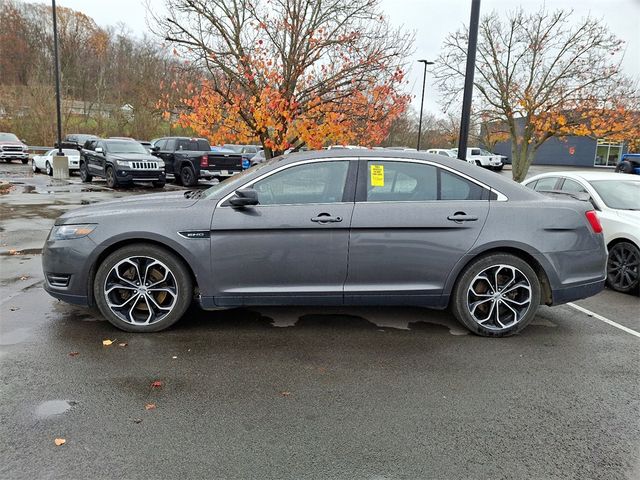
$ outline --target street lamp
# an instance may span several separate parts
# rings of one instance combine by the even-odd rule
[[[59,155],[63,155],[61,137],[61,111],[60,88],[59,70],[58,51],[57,25],[56,6],[55,0],[52,0],[53,30],[54,52],[54,66],[56,89],[56,104],[57,126],[57,136]]]
[[[420,148],[422,123],[423,114],[424,98],[426,79],[426,75],[427,65],[433,65],[434,62],[422,59],[417,61],[420,63],[424,63],[424,69],[423,80],[422,91],[421,102],[419,122],[419,126],[417,144],[416,148],[419,152]]]

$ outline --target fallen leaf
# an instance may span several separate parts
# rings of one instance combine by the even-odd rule
[[[63,438],[56,438],[54,441],[55,445],[58,446],[64,445],[66,442],[67,441]]]
[[[19,307],[12,306],[11,308],[10,306],[10,311],[16,311],[20,309]]]
[[[172,359],[177,359],[177,356],[172,356]]]
[[[160,381],[155,381],[151,383],[151,387],[154,388],[161,388],[163,385],[164,384]]]
[[[140,419],[134,419],[133,422],[137,424],[141,423],[144,420]]]
[[[148,403],[146,404],[145,405],[145,410],[151,410],[156,409],[156,405],[153,403]]]
[[[280,394],[282,397],[287,397],[291,396],[291,392],[287,391],[284,391],[280,392]]]
[[[103,346],[110,346],[113,342],[113,341],[109,339],[106,339],[102,341]]]
[[[25,275],[23,276],[21,276],[20,279],[22,281],[24,281],[30,278],[29,276]]]
[[[80,354],[79,353],[78,351],[73,351],[68,353],[69,356],[74,357]]]
[[[118,346],[121,347],[127,347],[128,345],[128,343],[124,342],[118,343]]]
[[[19,255],[20,253],[20,252],[14,249],[11,249],[7,252],[11,255]]]

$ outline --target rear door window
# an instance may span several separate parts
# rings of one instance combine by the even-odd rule
[[[538,180],[534,188],[535,191],[549,191],[556,190],[556,186],[558,182],[558,177],[546,177]]]
[[[569,179],[564,179],[564,181],[561,190],[563,191],[572,192],[587,193],[585,188],[577,182],[573,180]]]

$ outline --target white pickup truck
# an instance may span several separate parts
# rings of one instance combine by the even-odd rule
[[[503,162],[503,156],[495,154],[480,148],[475,147],[467,148],[466,161],[486,168],[498,171],[502,170],[504,165]],[[452,149],[457,155],[457,147],[456,149]]]

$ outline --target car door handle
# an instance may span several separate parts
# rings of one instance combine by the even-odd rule
[[[338,223],[342,221],[342,217],[338,216],[337,217],[333,217],[329,214],[325,213],[322,213],[317,216],[312,218],[311,219],[312,222],[321,223]]]
[[[477,221],[478,217],[477,216],[467,215],[466,213],[462,212],[456,212],[456,213],[447,217],[449,221],[459,222],[472,221]]]

